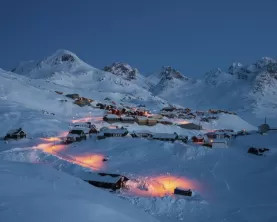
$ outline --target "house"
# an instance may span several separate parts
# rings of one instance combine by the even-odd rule
[[[135,121],[136,121],[138,125],[147,125],[148,123],[147,119],[148,121],[148,118],[146,117],[136,117]]]
[[[265,123],[259,126],[258,131],[259,129],[259,133],[263,134],[268,132],[270,130],[270,126],[267,124],[266,119],[265,117]]]
[[[74,104],[76,104],[82,107],[82,106],[86,106],[86,105],[90,106],[92,101],[94,100],[92,100],[84,97],[81,97],[77,98],[74,102]]]
[[[135,122],[135,118],[131,116],[121,116],[120,120],[122,121],[120,122],[127,123],[134,123]]]
[[[185,124],[179,124],[178,126],[185,129],[196,130],[202,130],[202,127],[199,123],[199,125],[192,123],[189,123]]]
[[[110,129],[106,129],[101,132],[105,138],[108,137],[123,137],[127,135],[128,134],[128,130],[127,129],[122,127],[123,128]]]
[[[152,133],[148,131],[134,131],[131,133],[129,134],[134,138],[150,138],[152,135]]]
[[[8,132],[4,138],[5,140],[10,139],[15,139],[26,138],[26,133],[21,129],[23,128],[19,128],[17,129],[13,129],[9,131]]]
[[[76,99],[78,99],[80,97],[79,94],[66,94],[68,95],[64,95],[67,97],[75,100]]]
[[[174,189],[174,194],[179,195],[188,196],[192,196],[192,192],[189,188],[188,190],[180,188],[178,188],[178,187]]]
[[[79,128],[77,127],[83,128],[81,127],[86,128],[90,129],[89,131],[90,135],[92,133],[97,133],[98,131],[95,125],[93,124],[90,123],[92,122],[78,122],[80,123],[76,123],[75,122],[74,127]]]
[[[203,136],[199,135],[198,136],[194,136],[191,138],[192,142],[197,143],[204,143],[205,142],[205,138]]]
[[[109,115],[105,115],[103,118],[103,120],[110,123],[113,122],[120,122],[121,121],[121,117],[117,115],[113,114],[107,114]]]
[[[212,142],[212,148],[228,148],[227,140],[225,139],[214,139]]]
[[[178,139],[178,134],[176,133],[171,134],[167,133],[154,133],[151,138],[155,140],[168,141],[174,142],[175,141]]]
[[[69,143],[79,141],[86,140],[86,133],[85,129],[77,128],[72,128],[74,129],[70,130],[66,138],[66,142]]]
[[[183,141],[181,142],[187,143],[188,141],[188,136],[179,135],[177,139],[178,140]]]
[[[126,183],[129,179],[127,177],[117,174],[101,173],[89,172],[85,172],[81,174],[78,177],[88,183],[94,186],[102,188],[107,189],[117,190],[125,187],[126,185]]]
[[[149,126],[153,126],[157,124],[157,119],[152,118],[148,118],[147,121],[147,125]]]

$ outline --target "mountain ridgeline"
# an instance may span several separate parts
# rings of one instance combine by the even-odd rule
[[[177,70],[169,66],[163,67],[158,71],[146,77],[140,73],[138,69],[133,67],[126,63],[116,62],[108,66],[105,66],[102,70],[95,68],[84,62],[75,54],[67,50],[58,50],[52,55],[42,60],[25,62],[20,63],[18,67],[14,68],[12,72],[31,78],[42,79],[47,79],[59,84],[63,84],[61,80],[78,78],[82,77],[84,80],[84,87],[89,87],[95,90],[111,90],[114,92],[135,94],[141,91],[145,92],[153,96],[167,101],[172,104],[179,104],[188,107],[197,107],[198,109],[215,108],[220,108],[227,109],[238,112],[251,112],[257,115],[274,114],[277,110],[277,60],[268,57],[264,57],[252,64],[248,65],[244,65],[238,62],[233,63],[225,71],[218,69],[211,70],[198,79],[187,77]]]

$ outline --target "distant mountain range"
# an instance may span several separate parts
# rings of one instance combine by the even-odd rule
[[[133,96],[142,92],[161,100],[165,100],[172,104],[179,104],[184,106],[198,109],[215,108],[221,108],[239,112],[250,112],[259,116],[270,115],[276,116],[277,108],[277,60],[265,56],[253,64],[245,65],[237,62],[232,64],[224,71],[220,69],[211,70],[205,74],[202,78],[196,79],[187,77],[172,67],[163,67],[158,71],[146,77],[140,73],[138,69],[132,67],[128,64],[120,62],[114,63],[101,69],[94,68],[81,60],[78,56],[71,52],[66,50],[59,50],[52,55],[41,61],[32,61],[21,63],[12,72],[36,79],[45,79],[61,85],[67,85],[79,87],[88,87],[94,90],[100,90],[110,92],[128,93]]]

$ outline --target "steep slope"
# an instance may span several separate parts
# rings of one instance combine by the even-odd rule
[[[146,89],[149,89],[149,86],[146,81],[144,76],[140,74],[140,73],[137,68],[134,68],[129,65],[130,64],[119,62],[115,62],[108,66],[105,66],[103,70],[107,72],[109,72],[117,76],[119,76],[126,80],[128,80],[132,82],[137,84]]]
[[[49,166],[33,164],[0,161],[0,175],[1,188],[0,192],[1,200],[1,208],[0,220],[10,222],[14,221],[45,222],[51,221],[56,222],[65,221],[70,222],[83,221],[81,222],[98,221],[103,221],[108,222],[117,221],[128,222],[151,221],[153,222],[158,220],[152,218],[148,215],[136,209],[129,203],[106,192],[92,186],[78,179],[65,174],[53,169]]]

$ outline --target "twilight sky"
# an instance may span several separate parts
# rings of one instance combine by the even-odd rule
[[[42,59],[59,49],[67,49],[77,54],[81,59],[95,67],[101,68],[115,61],[125,62],[137,68],[143,73],[149,73],[159,70],[161,66],[166,65],[172,66],[189,76],[198,76],[213,68],[219,67],[225,69],[235,60],[245,64],[253,62],[263,56],[277,57],[277,30],[276,26],[277,18],[277,0],[137,0],[38,0],[1,0],[0,13],[0,67],[4,69],[10,69],[14,67],[21,61]]]

